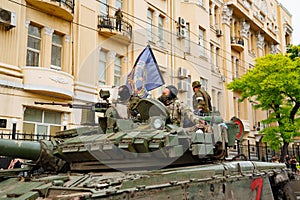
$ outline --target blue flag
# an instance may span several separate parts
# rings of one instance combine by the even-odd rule
[[[131,91],[131,94],[139,96],[143,98],[147,97],[148,93],[148,91],[150,91],[163,85],[164,83],[162,76],[155,58],[150,46],[148,44],[147,46],[138,57],[131,72],[128,75],[126,84]]]

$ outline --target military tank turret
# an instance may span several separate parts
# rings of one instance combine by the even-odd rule
[[[51,141],[43,140],[37,142],[0,139],[0,155],[26,159],[25,167],[20,169],[6,170],[0,171],[0,198],[11,199],[140,199],[150,198],[155,199],[161,198],[176,199],[204,199],[211,197],[217,199],[242,199],[245,194],[257,199],[272,199],[276,191],[277,196],[293,197],[292,192],[288,190],[289,178],[284,164],[243,161],[225,162],[226,148],[233,145],[236,138],[240,138],[243,133],[243,125],[239,119],[233,118],[226,123],[217,115],[199,117],[207,127],[191,126],[180,126],[173,124],[170,118],[170,114],[165,106],[156,99],[139,99],[132,108],[136,111],[134,117],[124,118],[118,113],[122,108],[115,106],[116,102],[108,102],[108,94],[101,91],[101,96],[105,98],[105,102],[94,104],[92,108],[98,118],[98,126],[87,126],[58,132]],[[239,186],[242,190],[234,189]]]
[[[116,109],[108,104],[99,105],[94,109],[105,114],[98,119],[100,126],[84,127],[58,132],[52,141],[46,141],[42,140],[38,142],[4,140],[0,140],[0,154],[12,157],[33,160],[35,164],[40,165],[43,169],[53,171],[61,171],[62,169],[76,171],[94,171],[111,168],[120,170],[147,169],[158,169],[173,166],[184,166],[212,161],[222,159],[225,155],[225,147],[234,145],[234,141],[238,135],[243,133],[243,128],[236,122],[237,118],[234,118],[230,121],[221,124],[222,120],[219,116],[208,116],[201,118],[207,122],[211,130],[203,131],[200,129],[189,127],[184,128],[171,123],[169,118],[170,114],[164,105],[159,101],[155,99],[140,99],[135,108],[139,114],[138,119],[125,119],[117,117]]]

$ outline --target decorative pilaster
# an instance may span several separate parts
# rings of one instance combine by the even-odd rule
[[[25,26],[28,30],[29,25],[31,21],[28,19],[26,19],[25,22]]]
[[[71,40],[71,39],[70,35],[65,35],[65,42],[69,43]]]
[[[114,59],[116,55],[116,52],[112,51],[109,52],[109,57],[112,59]]]
[[[52,36],[54,32],[54,29],[50,27],[45,27],[44,30],[45,35]]]
[[[242,19],[241,22],[241,33],[240,31],[241,37],[248,38],[249,31],[250,27],[250,23],[248,22],[244,19]]]
[[[223,23],[228,25],[229,27],[230,25],[230,20],[232,16],[233,12],[233,9],[225,4],[223,8],[222,15],[222,19]]]
[[[277,45],[272,44],[270,48],[271,49],[270,52],[272,54],[277,54],[278,52]]]
[[[259,32],[257,34],[257,47],[261,49],[263,48],[264,42],[264,35]]]

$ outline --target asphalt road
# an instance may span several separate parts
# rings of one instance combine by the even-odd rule
[[[300,200],[300,175],[296,175],[295,180],[294,179],[291,183],[291,186],[297,197],[297,199],[298,199]]]

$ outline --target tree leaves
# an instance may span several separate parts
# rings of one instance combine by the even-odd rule
[[[241,97],[240,101],[244,101],[246,99],[253,100],[258,103],[255,107],[264,110],[268,110],[272,113],[263,122],[271,125],[260,132],[264,133],[264,139],[273,149],[277,149],[284,143],[288,143],[293,141],[294,136],[300,136],[299,129],[300,129],[299,118],[300,96],[300,46],[291,46],[287,55],[279,54],[274,55],[270,54],[256,59],[256,63],[254,68],[250,70],[239,79],[236,79],[227,85],[228,89],[233,91],[239,93]]]

